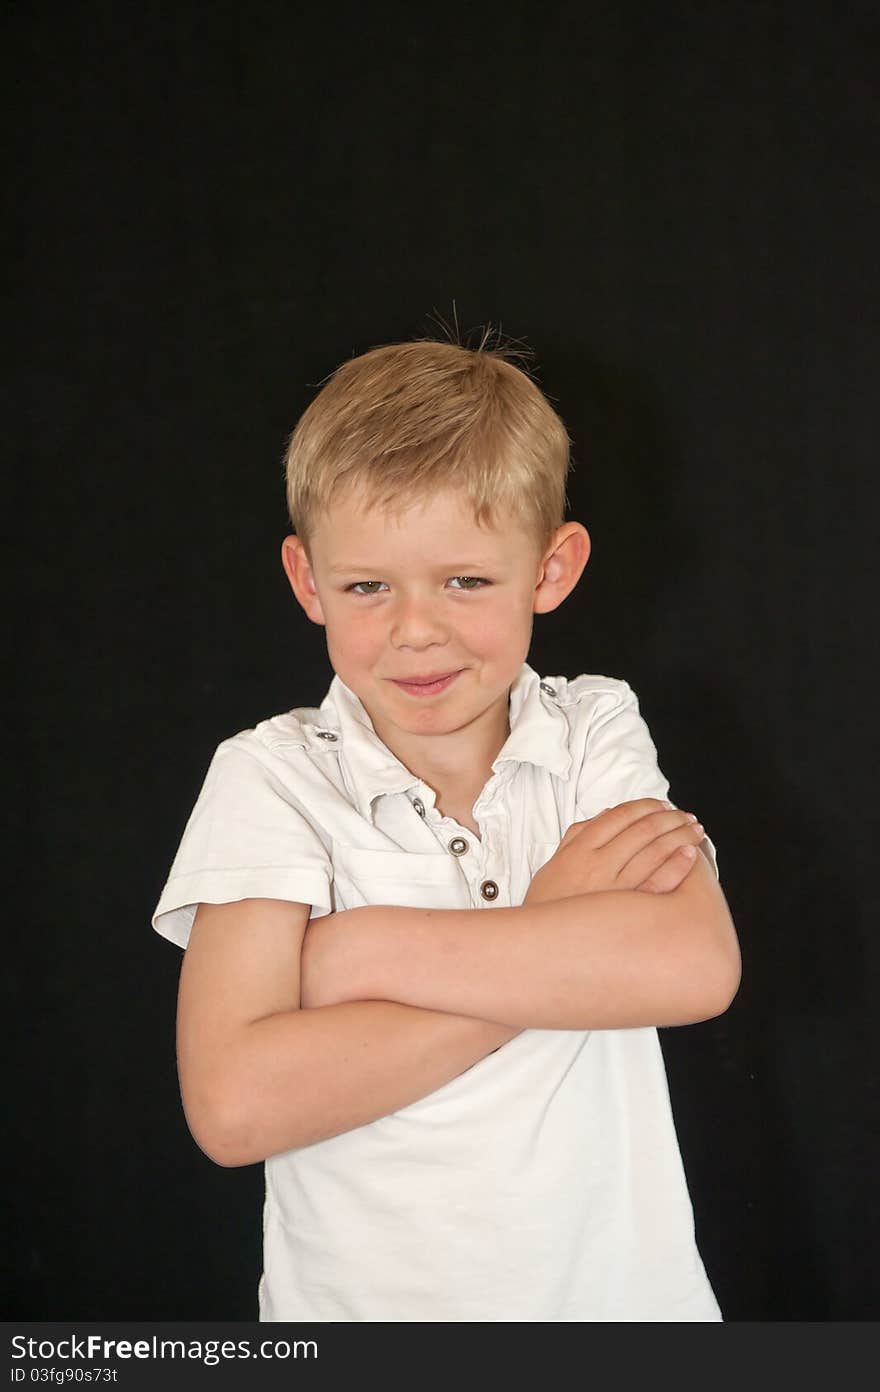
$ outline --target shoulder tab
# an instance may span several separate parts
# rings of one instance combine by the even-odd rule
[[[562,706],[570,706],[578,704],[586,698],[600,696],[612,696],[618,703],[623,704],[635,699],[635,695],[630,686],[625,680],[599,674],[583,674],[571,679],[562,676],[544,677],[540,683],[540,690],[553,701]]]
[[[280,751],[286,748],[298,747],[304,749],[315,743],[313,735],[316,721],[320,722],[321,712],[316,708],[294,708],[293,709],[258,723],[250,733],[265,747],[274,751]],[[319,724],[316,728],[325,728]]]

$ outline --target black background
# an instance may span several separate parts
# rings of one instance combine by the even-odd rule
[[[537,617],[530,663],[544,675],[595,672],[627,678],[638,693],[676,802],[697,811],[713,838],[744,953],[744,985],[720,1020],[661,1035],[704,1259],[727,1320],[865,1320],[877,1316],[877,1129],[875,783],[876,342],[878,273],[878,22],[873,4],[508,4],[473,7],[230,5],[11,5],[6,27],[8,270],[13,301],[9,513],[15,562],[11,673],[7,1016],[12,1022],[13,1278],[7,1313],[29,1319],[255,1319],[263,1169],[221,1170],[197,1150],[180,1111],[173,1044],[178,953],[148,922],[216,743],[289,706],[320,703],[331,676],[322,634],[294,604],[277,555],[286,528],[280,459],[287,435],[321,379],[343,359],[376,344],[433,332],[439,315],[467,330],[490,321],[535,349],[540,379],[575,439],[570,515],[587,525],[595,549],[578,588],[557,613]]]

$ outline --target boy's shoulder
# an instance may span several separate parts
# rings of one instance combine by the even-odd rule
[[[587,716],[599,709],[611,711],[623,706],[638,705],[636,694],[625,679],[599,674],[582,674],[572,678],[561,676],[546,676],[541,679],[540,688],[552,703],[564,708],[577,708],[577,714]]]
[[[238,731],[222,741],[219,749],[247,751],[258,756],[265,754],[283,756],[295,749],[310,749],[325,747],[319,732],[327,732],[326,713],[319,708],[307,706],[295,708],[261,720],[253,726]]]
[[[623,701],[633,694],[631,685],[621,677],[605,677],[597,672],[583,672],[579,677],[541,677],[540,688],[549,695],[554,695],[561,704],[568,706],[592,696],[614,696]]]

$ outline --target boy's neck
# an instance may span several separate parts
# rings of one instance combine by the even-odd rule
[[[371,716],[376,732],[395,757],[417,777],[434,789],[438,796],[457,799],[463,796],[474,801],[492,773],[492,765],[506,742],[510,732],[508,690],[507,701],[497,703],[474,721],[459,730],[443,735],[422,735],[379,723]]]

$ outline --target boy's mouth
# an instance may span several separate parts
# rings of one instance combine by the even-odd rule
[[[408,679],[390,679],[402,689],[416,695],[430,695],[446,689],[460,673],[461,669],[436,676],[421,676]]]

